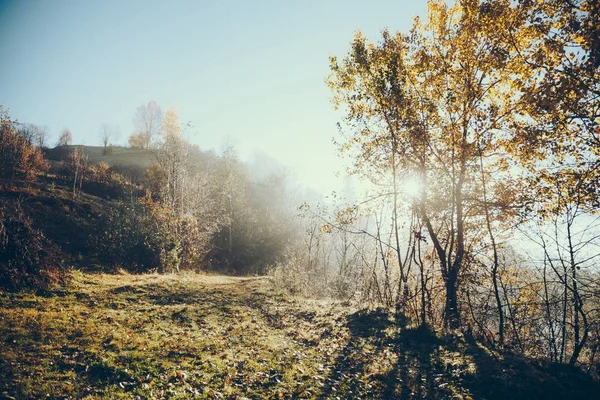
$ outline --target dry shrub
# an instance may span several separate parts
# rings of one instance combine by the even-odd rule
[[[24,178],[29,180],[34,179],[38,172],[47,171],[49,166],[47,162],[38,148],[34,147],[27,137],[20,134],[16,128],[15,124],[0,106],[0,180],[11,181],[15,178]]]
[[[42,232],[33,228],[31,220],[18,205],[9,210],[7,207],[0,207],[0,287],[9,290],[16,290],[26,288],[34,288],[45,289],[54,284],[65,282],[67,275],[65,269],[60,266],[58,260],[58,252],[54,245],[45,238]]]

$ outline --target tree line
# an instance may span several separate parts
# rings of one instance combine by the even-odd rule
[[[77,250],[87,257],[85,261],[92,261],[109,268],[121,268],[135,272],[155,271],[172,272],[184,269],[217,271],[238,274],[265,274],[292,250],[296,242],[295,202],[286,170],[276,162],[259,172],[251,163],[240,160],[234,147],[229,144],[220,153],[203,150],[184,139],[186,125],[180,124],[176,110],[171,108],[163,115],[155,101],[138,109],[135,120],[149,131],[142,131],[145,141],[143,147],[151,157],[152,161],[141,177],[132,175],[124,167],[103,162],[91,163],[85,146],[72,145],[71,132],[65,129],[54,149],[43,148],[41,142],[3,112],[0,148],[2,167],[1,185],[9,189],[37,181],[63,188],[72,213],[92,195],[108,201],[98,202],[96,221],[87,225],[75,240],[81,244]],[[48,242],[32,228],[32,219],[21,208],[3,203],[2,233],[12,240],[22,234],[23,240],[39,235],[38,247],[48,247]],[[27,268],[32,268],[31,276],[44,272],[44,265],[59,264],[66,268],[64,260],[46,258],[43,263],[27,258],[25,252],[13,255],[1,266],[15,286],[44,285],[52,281],[24,281],[19,278]],[[17,232],[10,231],[12,216],[17,216],[27,227]],[[104,146],[109,146],[111,129],[103,125],[100,131]],[[154,118],[152,122],[143,122],[145,117]],[[144,110],[153,109],[150,117]],[[154,119],[160,115],[159,124]],[[140,136],[138,131],[132,137]]]

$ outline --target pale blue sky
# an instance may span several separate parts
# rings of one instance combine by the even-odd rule
[[[349,48],[354,31],[360,28],[370,39],[378,39],[381,29],[408,31],[414,17],[425,13],[426,1],[192,1],[40,0],[0,1],[0,102],[18,121],[49,126],[53,143],[64,126],[71,129],[75,143],[99,145],[98,131],[102,122],[119,126],[123,143],[133,130],[133,115],[137,106],[155,99],[164,110],[171,105],[178,110],[182,122],[191,121],[198,133],[190,139],[204,149],[219,148],[226,137],[235,143],[243,157],[249,157],[259,149],[292,168],[303,182],[323,191],[330,187],[334,170],[341,168],[331,138],[337,135],[336,123],[342,116],[333,110],[330,101],[331,94],[324,81],[328,73],[330,55],[342,56]]]

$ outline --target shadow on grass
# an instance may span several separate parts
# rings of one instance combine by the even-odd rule
[[[438,338],[435,333],[426,328],[398,329],[392,315],[382,309],[358,311],[340,320],[350,336],[341,347],[331,349],[329,358],[323,360],[323,379],[318,398],[357,398],[440,399],[465,396],[487,399],[572,398],[594,398],[600,391],[598,383],[577,368],[540,362],[509,354],[499,357],[474,341],[460,336]],[[142,286],[125,286],[112,289],[111,294],[122,298],[130,294],[150,307],[163,306],[195,306],[216,311],[224,318],[235,318],[239,307],[250,307],[261,311],[266,323],[273,329],[283,328],[279,311],[266,311],[264,296],[254,294],[251,290],[227,290],[217,287],[182,287],[175,291],[170,287],[152,283]],[[185,309],[177,309],[168,316],[176,323],[187,325],[191,320]],[[296,316],[312,323],[315,317],[314,313],[304,312]],[[328,335],[337,334],[328,331]]]
[[[340,398],[427,399],[463,398],[467,396],[479,399],[540,399],[597,398],[600,388],[599,383],[576,367],[546,363],[511,354],[500,357],[473,340],[459,336],[437,337],[435,333],[426,328],[395,329],[393,319],[383,310],[367,311],[363,310],[348,316],[346,323],[350,336],[331,365],[319,398]]]
[[[426,328],[398,328],[393,316],[383,309],[357,311],[337,321],[347,330],[348,338],[338,347],[327,349],[325,358],[318,361],[323,363],[321,387],[316,396],[320,398],[355,398],[440,399],[469,396],[482,399],[595,398],[600,391],[600,384],[576,367],[546,363],[511,354],[501,357],[472,340],[459,336],[438,337],[434,332]],[[174,291],[172,287],[154,283],[144,285],[122,286],[108,290],[106,302],[137,302],[151,312],[158,306],[180,306],[160,315],[178,324],[192,326],[192,322],[200,324],[205,311],[198,310],[189,315],[187,306],[198,306],[202,309],[218,311],[224,323],[229,319],[235,319],[239,308],[248,307],[260,311],[266,323],[273,329],[285,329],[279,309],[271,310],[265,304],[265,296],[254,292],[250,287],[241,287],[236,290],[227,290],[222,287],[183,286]],[[297,312],[296,317],[314,324],[316,315],[313,311]],[[325,330],[321,338],[321,342],[343,331]],[[318,347],[318,341],[307,341],[306,346]]]
[[[85,322],[88,314],[82,315],[78,325],[67,331],[55,326],[44,327],[43,321],[29,318],[23,328],[14,332],[5,324],[0,344],[11,350],[11,356],[4,359],[0,351],[0,376],[7,380],[6,390],[19,398],[26,398],[27,386],[21,380],[38,360],[53,361],[44,371],[63,380],[53,393],[61,393],[67,385],[64,377],[73,375],[81,397],[88,395],[107,398],[113,390],[146,393],[140,384],[154,382],[163,389],[179,377],[172,373],[172,366],[184,362],[192,369],[200,371],[201,375],[190,375],[186,384],[219,388],[229,382],[250,398],[266,398],[275,393],[294,398],[370,398],[399,399],[474,398],[479,399],[596,398],[600,390],[598,383],[575,367],[545,363],[510,354],[500,357],[472,340],[458,336],[439,337],[427,328],[400,329],[392,315],[382,309],[359,311],[349,315],[299,307],[293,302],[259,290],[248,281],[236,281],[233,287],[178,281],[178,283],[137,280],[88,293],[55,291],[41,294],[39,298],[26,294],[0,296],[4,307],[41,308],[54,297],[52,304],[88,304],[91,309],[126,310],[95,315],[98,323],[107,328],[120,320],[123,337],[155,324],[183,326],[187,329],[205,329],[224,343],[236,345],[251,359],[260,359],[261,366],[250,371],[236,353],[229,358],[219,356],[219,342],[195,343],[189,346],[172,346],[161,348],[156,354],[146,354],[136,348],[115,346],[118,336],[95,337],[96,342],[86,337]],[[260,330],[259,340],[273,334],[283,346],[261,349],[261,342],[247,337]],[[291,352],[284,346],[290,342],[283,337],[293,339],[297,344]],[[157,328],[154,338],[160,342],[165,331]],[[306,361],[306,373],[298,368],[301,359]],[[95,352],[85,346],[96,343]]]
[[[377,392],[381,392],[373,384],[372,379],[373,377],[369,370],[370,366],[376,362],[373,358],[384,351],[386,347],[390,347],[392,343],[387,330],[393,327],[393,322],[388,313],[382,309],[374,310],[361,310],[347,316],[345,324],[350,335],[348,340],[338,353],[335,359],[328,368],[329,372],[325,378],[323,387],[317,398],[354,398],[377,397]]]
[[[383,337],[385,329],[394,325],[388,313],[383,309],[379,308],[372,311],[368,310],[361,310],[348,316],[346,325],[349,329],[351,336],[366,338],[372,337],[381,338]]]
[[[586,399],[597,398],[600,391],[600,383],[584,372],[578,367],[570,365],[554,363],[527,358],[517,354],[507,353],[501,357],[497,358],[484,347],[467,337],[463,342],[458,342],[458,351],[472,358],[477,367],[477,373],[465,376],[462,384],[471,391],[476,398],[497,399]]]

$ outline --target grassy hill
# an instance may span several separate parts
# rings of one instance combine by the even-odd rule
[[[501,356],[462,338],[439,338],[426,331],[397,328],[392,317],[381,310],[359,311],[332,301],[311,301],[286,296],[276,292],[267,278],[238,278],[192,274],[165,275],[93,274],[76,273],[68,288],[40,293],[0,293],[0,337],[2,341],[0,360],[0,398],[242,398],[424,398],[529,399],[594,398],[600,391],[600,385],[575,367],[530,361],[511,355]]]
[[[63,148],[45,149],[45,157],[50,160],[55,162],[64,160],[68,151],[76,147],[82,147],[88,156],[88,163],[91,165],[105,162],[111,166],[113,170],[119,172],[134,182],[141,182],[145,171],[156,159],[154,153],[150,150],[137,149],[124,147],[110,147],[105,155],[103,146],[95,146],[74,145]]]
[[[34,228],[41,230],[46,237],[60,249],[65,263],[71,263],[84,256],[87,250],[87,240],[95,231],[102,212],[107,206],[108,200],[95,196],[83,194],[74,200],[69,187],[58,184],[36,183],[19,184],[15,183],[9,188],[0,188],[0,206],[5,205],[10,211],[16,203],[32,221]]]
[[[67,147],[70,149],[76,147],[82,147],[88,156],[90,164],[96,164],[103,161],[112,166],[137,167],[142,168],[147,168],[155,159],[154,153],[150,150],[137,149],[124,147],[110,147],[108,153],[104,155],[104,148],[101,146],[86,146],[74,145]],[[46,150],[46,156],[52,160],[60,160],[63,151],[59,148]]]
[[[89,156],[89,163],[98,163],[103,161],[112,166],[136,166],[144,169],[151,165],[156,159],[154,154],[151,150],[147,150],[119,147],[111,147],[109,154],[103,154],[104,150],[103,147],[97,146],[84,146],[85,150]]]
[[[82,192],[73,198],[72,182],[51,173],[46,176],[40,176],[38,181],[15,181],[8,185],[0,185],[0,206],[13,213],[19,210],[31,220],[33,228],[41,231],[53,246],[58,254],[61,265],[97,269],[102,267],[97,265],[98,248],[97,243],[105,224],[106,215],[122,199],[131,197],[135,198],[144,192],[137,186],[126,182],[114,183],[84,182]]]

